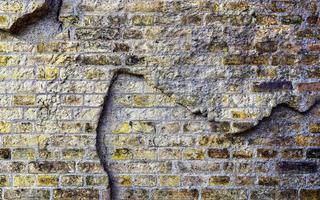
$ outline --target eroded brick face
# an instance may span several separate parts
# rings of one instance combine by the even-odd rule
[[[119,75],[113,85],[109,94],[109,103],[103,113],[102,123],[99,134],[103,136],[100,142],[107,150],[104,155],[107,162],[106,166],[114,176],[113,187],[113,198],[118,199],[237,199],[319,199],[319,146],[320,136],[315,132],[318,124],[312,122],[318,121],[320,106],[316,106],[306,114],[301,114],[286,107],[280,107],[274,110],[273,114],[254,129],[240,135],[226,135],[223,128],[218,129],[203,117],[190,114],[187,109],[176,104],[173,98],[163,95],[161,91],[153,88],[142,78],[128,75]]]
[[[0,199],[109,199],[110,191],[115,199],[260,199],[319,199],[319,153],[320,137],[319,106],[312,107],[320,97],[319,53],[320,49],[319,24],[320,5],[318,0],[273,0],[269,1],[229,0],[185,0],[177,1],[151,0],[145,1],[95,0],[0,0],[0,56]],[[280,107],[272,111],[280,103],[300,111],[312,110],[302,114]],[[98,132],[97,125],[102,115]]]

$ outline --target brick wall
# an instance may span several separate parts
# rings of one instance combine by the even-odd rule
[[[305,114],[300,114],[288,108],[281,106],[274,110],[273,114],[254,129],[239,135],[229,136],[223,133],[223,129],[218,129],[202,117],[191,115],[187,109],[174,103],[173,99],[162,94],[162,92],[151,87],[141,78],[128,75],[120,75],[113,85],[109,96],[110,100],[104,111],[99,133],[100,142],[107,150],[103,152],[106,160],[105,164],[113,178],[112,192],[115,199],[249,199],[253,200],[264,199],[319,199],[319,147],[320,141],[318,120],[320,112],[320,107],[316,106]]]
[[[68,0],[18,0],[14,1],[0,0],[0,63],[0,190],[2,199],[107,199],[111,191],[114,199],[319,199],[319,150],[320,142],[319,107],[315,103],[320,99],[319,72],[319,23],[320,2],[316,0],[227,1],[189,0],[174,1]]]

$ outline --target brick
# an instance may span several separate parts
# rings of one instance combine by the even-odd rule
[[[104,29],[96,28],[95,29],[91,28],[80,28],[76,30],[76,34],[75,32],[77,38],[81,38],[83,40],[108,40],[119,39],[120,35],[119,29],[115,28],[108,28]]]
[[[179,162],[178,165],[178,169],[180,173],[192,173],[196,170],[199,174],[201,172],[210,173],[219,171],[220,167],[220,165],[219,163],[215,163],[202,161],[197,161],[193,162]]]
[[[243,200],[247,199],[246,191],[245,190],[237,189],[238,190],[232,189],[203,189],[201,193],[202,197],[204,200],[215,199],[232,199]]]
[[[229,151],[226,149],[212,149],[212,148],[208,150],[208,157],[211,158],[217,158],[224,159],[229,158]]]
[[[11,129],[11,123],[2,121],[0,121],[0,133],[10,133]]]
[[[183,153],[183,158],[186,160],[203,160],[205,157],[205,151],[202,149],[186,149]]]
[[[146,134],[150,134],[155,133],[156,130],[155,125],[153,122],[147,121],[131,121],[129,122],[130,124],[131,129],[132,127],[132,132],[136,134],[139,133]],[[164,130],[164,127],[162,127],[162,130]]]
[[[50,191],[46,189],[24,189],[20,188],[18,189],[6,189],[4,192],[4,198],[7,199],[38,199],[49,200],[50,198]]]
[[[314,55],[310,54],[311,55],[306,55],[302,56],[301,63],[305,65],[314,65],[319,63],[319,57],[318,55]]]
[[[296,57],[293,55],[275,55],[273,56],[272,57],[272,65],[276,66],[281,65],[294,65],[296,61]]]
[[[318,167],[316,163],[307,161],[303,161],[297,162],[299,161],[282,161],[277,163],[276,168],[277,172],[281,173],[282,174],[300,174],[315,173],[318,171]]]
[[[306,157],[309,158],[314,158],[319,159],[320,157],[320,149],[318,148],[311,148],[313,149],[308,149],[306,153]]]
[[[31,175],[17,175],[13,177],[13,186],[16,187],[32,187],[34,185],[35,181],[35,177]]]
[[[132,24],[138,26],[149,26],[154,25],[155,21],[156,20],[154,16],[148,16],[136,15],[132,17]]]
[[[254,177],[248,176],[237,176],[235,180],[236,185],[245,186],[250,185],[254,185],[255,179]]]
[[[287,25],[290,24],[301,24],[303,21],[302,17],[298,15],[289,15],[285,16],[282,16],[280,20],[282,23]]]
[[[7,148],[1,148],[0,151],[0,159],[2,160],[6,160],[11,159],[11,150]]]
[[[263,189],[259,190],[254,190],[251,192],[250,199],[254,200],[265,199],[294,199],[296,200],[298,196],[298,191],[293,189],[281,189],[283,190],[277,189]]]
[[[230,182],[230,177],[226,176],[211,176],[209,179],[209,185],[211,186],[228,185]]]
[[[197,26],[201,25],[202,21],[202,17],[201,15],[193,14],[195,15],[191,15],[183,16],[182,19],[182,24],[187,25],[199,25]]]
[[[35,105],[36,100],[35,96],[31,95],[27,95],[21,96],[23,95],[17,95],[16,97],[15,95],[13,100],[15,105],[18,106],[30,106]]]
[[[9,185],[9,177],[5,175],[0,175],[0,186],[3,187],[8,187]]]
[[[258,15],[256,19],[258,24],[263,25],[277,25],[278,23],[277,16],[275,15]]]
[[[165,11],[165,3],[161,1],[156,1],[154,2],[137,2],[129,4],[128,3],[125,9],[125,10],[129,12],[144,12],[148,13],[149,12],[161,12]]]
[[[107,186],[108,184],[108,180],[107,176],[87,176],[85,181],[86,183],[86,185],[91,186]]]
[[[33,161],[28,164],[28,171],[31,173],[37,174],[38,173],[71,173],[75,171],[75,164],[72,162],[54,161],[41,161],[35,162],[37,161]]]
[[[277,46],[278,46],[277,42],[273,41],[267,41],[263,42],[259,42],[255,45],[257,52],[262,53],[269,53],[276,52],[277,50]]]
[[[284,81],[282,82],[269,82],[255,83],[252,87],[252,91],[255,92],[269,92],[282,91],[291,90],[293,89],[292,84],[292,83],[288,81]]]
[[[59,177],[58,176],[50,175],[38,175],[37,178],[37,185],[40,186],[58,186]]]
[[[245,57],[243,57],[239,55],[229,55],[225,57],[224,60],[224,64],[227,65],[241,65],[245,64]]]
[[[224,7],[226,10],[235,11],[247,11],[249,8],[249,4],[245,1],[241,1],[237,2],[229,2],[224,5]]]
[[[276,150],[270,149],[257,149],[257,157],[259,158],[263,158],[267,159],[274,158],[277,156],[278,152]]]
[[[314,92],[320,91],[320,84],[319,82],[315,82],[313,83],[299,83],[298,86],[298,91],[301,92],[309,92],[316,91]]]
[[[303,200],[316,200],[320,198],[320,190],[318,189],[302,189],[300,192],[300,199]]]
[[[82,55],[77,58],[77,60],[78,62],[84,65],[98,65],[96,66],[103,65],[112,65],[117,66],[121,64],[120,58],[116,56],[109,56],[111,57],[104,55]]]
[[[252,151],[248,150],[236,150],[238,151],[234,151],[233,154],[233,158],[242,159],[248,159],[252,158],[253,154]]]
[[[127,175],[120,175],[122,176],[117,176],[117,185],[121,186],[122,187],[127,187],[132,186],[132,177]]]
[[[115,150],[112,155],[112,159],[115,160],[129,160],[133,158],[133,155],[131,150],[127,148],[123,148],[121,149],[115,149]]]
[[[230,128],[230,123],[228,122],[212,122],[208,125],[210,125],[210,130],[214,132],[229,132]]]
[[[180,185],[180,177],[178,176],[160,176],[159,182],[160,184],[160,186],[172,187],[176,187]]]
[[[279,185],[279,179],[276,177],[259,177],[258,179],[258,183],[259,185],[270,186],[275,186]]]
[[[64,175],[62,176],[61,177],[61,181],[60,181],[62,186],[82,186],[83,184],[83,177],[80,175]]]
[[[122,191],[120,195],[120,199],[131,199],[148,200],[149,196],[149,194],[147,190],[145,189],[127,189],[123,191]]]
[[[95,189],[54,189],[53,194],[53,198],[59,200],[63,200],[80,199],[99,199],[99,190]]]
[[[154,199],[164,199],[162,200],[176,199],[193,200],[198,199],[199,193],[196,189],[187,190],[187,189],[178,190],[176,189],[158,189],[154,191],[153,196]]]
[[[226,147],[230,146],[232,141],[228,138],[224,136],[220,136],[204,135],[206,136],[201,136],[199,139],[199,145],[204,146],[219,146]]]
[[[303,156],[303,149],[286,149],[281,152],[283,153],[281,153],[283,158],[288,159],[302,158]]]

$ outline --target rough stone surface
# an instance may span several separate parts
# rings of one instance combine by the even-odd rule
[[[319,53],[320,49],[319,24],[320,1],[316,0],[272,0],[268,1],[254,0],[146,0],[37,0],[0,0],[0,56],[0,195],[2,199],[107,199],[111,189],[112,199],[319,199],[319,155],[320,137],[319,106],[314,106],[320,95]],[[305,113],[301,114],[282,107],[276,108],[281,103]]]

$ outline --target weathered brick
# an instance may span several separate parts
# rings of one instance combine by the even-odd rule
[[[160,186],[175,187],[179,186],[180,184],[180,176],[160,176],[159,182],[160,184]]]
[[[178,199],[193,200],[198,199],[199,193],[196,189],[187,190],[185,189],[181,190],[173,189],[158,189],[154,191],[153,196],[156,199],[162,199],[166,200],[173,199]]]
[[[309,92],[316,91],[314,92],[320,91],[320,84],[319,82],[315,82],[313,83],[300,83],[298,84],[298,88],[299,92]]]
[[[299,161],[282,161],[277,163],[276,170],[280,173],[282,173],[287,174],[285,173],[295,174],[314,173],[318,171],[318,166],[315,162],[303,161],[297,162]]]
[[[256,49],[259,53],[263,53],[268,52],[270,53],[278,51],[277,50],[277,46],[278,46],[277,42],[273,41],[264,41],[266,42],[261,42],[257,43],[255,47],[256,47]]]
[[[38,175],[37,178],[37,185],[40,186],[58,186],[59,177],[54,175]]]
[[[301,24],[303,21],[302,17],[298,15],[289,15],[281,17],[281,21],[282,23],[287,25],[290,24]]]
[[[75,164],[72,162],[54,161],[41,161],[35,162],[37,161],[33,161],[28,164],[28,171],[35,174],[38,173],[71,173],[75,171]]]
[[[276,150],[270,149],[257,149],[257,157],[260,158],[265,158],[267,159],[276,157],[278,153],[277,152]]]
[[[16,97],[15,95],[13,100],[15,105],[20,106],[30,106],[35,105],[36,100],[35,96],[31,95],[26,95],[20,96],[22,95],[17,95]]]
[[[208,151],[208,157],[211,158],[218,158],[222,159],[229,158],[229,151],[226,149],[214,149],[210,148]]]
[[[316,200],[320,198],[320,190],[318,189],[302,189],[300,192],[300,199],[303,200]]]
[[[50,198],[50,191],[46,189],[6,189],[4,192],[4,198],[7,199],[38,199],[49,200]]]
[[[209,185],[212,186],[227,185],[230,183],[230,177],[226,176],[211,176],[209,179]]]
[[[232,199],[243,200],[247,199],[246,191],[238,189],[239,190],[231,189],[203,189],[201,193],[203,199],[207,200],[212,199]]]
[[[307,158],[314,158],[319,159],[320,157],[320,149],[318,148],[314,148],[312,149],[308,149],[306,154]]]
[[[255,92],[268,92],[281,91],[292,90],[293,88],[292,83],[288,81],[285,81],[281,82],[269,82],[255,83],[252,87],[252,91]]]
[[[258,182],[259,185],[270,186],[275,186],[279,185],[279,179],[276,177],[259,177]]]
[[[54,189],[53,194],[53,198],[58,200],[58,199],[62,200],[81,199],[99,199],[99,190],[95,189]]]

